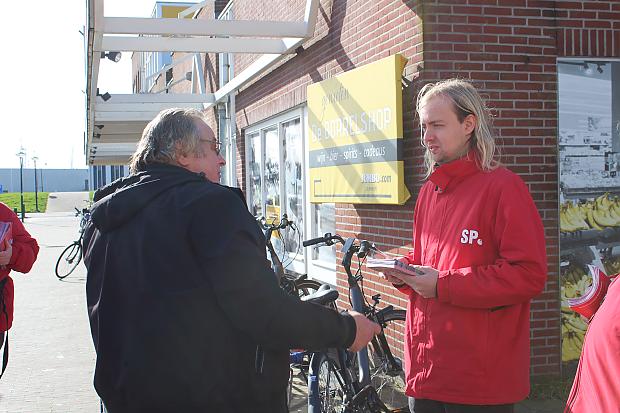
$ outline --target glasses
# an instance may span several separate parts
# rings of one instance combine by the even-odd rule
[[[200,142],[206,142],[214,144],[214,149],[217,156],[218,154],[218,157],[221,153],[221,141],[216,139],[213,140],[209,139],[200,139]]]

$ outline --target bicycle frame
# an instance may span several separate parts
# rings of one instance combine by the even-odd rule
[[[347,280],[349,287],[349,296],[351,301],[352,309],[362,314],[365,314],[366,308],[363,295],[356,278],[353,275],[350,268],[353,255],[356,251],[353,249],[355,238],[348,238],[343,246],[342,251],[344,254],[342,264],[347,274]],[[370,383],[368,349],[366,346],[357,353],[358,363],[358,383],[361,389]]]
[[[293,225],[293,222],[288,220],[286,214],[284,214],[279,224],[277,225],[270,225],[263,223],[264,217],[258,220],[257,220],[262,227],[264,232],[266,245],[271,257],[272,268],[276,276],[279,285],[284,276],[284,269],[283,264],[278,255],[271,241],[272,233],[277,230],[284,229],[288,226]]]
[[[356,411],[369,407],[374,411],[390,412],[378,395],[377,390],[371,383],[368,345],[354,355],[345,349],[336,349],[338,365],[334,369],[339,373],[332,378],[338,381],[342,390],[346,411]],[[345,241],[340,235],[332,235],[328,233],[322,237],[304,241],[303,245],[308,246],[323,243],[331,246],[335,240],[343,244],[342,250],[343,254],[342,264],[347,275],[350,302],[353,310],[363,314],[385,327],[385,315],[395,310],[391,305],[376,312],[376,307],[380,301],[380,295],[373,296],[374,305],[367,304],[359,283],[361,276],[358,278],[351,269],[351,262],[354,254],[363,259],[375,247],[367,241],[361,241],[356,245],[355,238],[349,238]],[[312,373],[309,377],[308,412],[318,411],[320,404],[320,398],[318,376],[322,357],[319,357],[317,362],[312,364]],[[395,371],[403,367],[393,356],[383,332],[373,340],[373,349],[386,357],[388,369]],[[356,381],[350,369],[351,356],[356,358],[358,372]],[[315,355],[328,354],[325,352],[320,352]]]

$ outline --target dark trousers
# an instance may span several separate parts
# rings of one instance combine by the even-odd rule
[[[411,413],[514,413],[514,404],[492,405],[470,405],[447,403],[433,400],[423,399],[414,399],[413,397],[409,397],[409,406]]]

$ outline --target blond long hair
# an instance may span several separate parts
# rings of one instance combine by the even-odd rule
[[[438,82],[426,84],[418,93],[416,105],[418,112],[432,97],[441,96],[448,98],[452,103],[459,122],[463,122],[468,115],[474,115],[476,119],[476,125],[470,140],[470,148],[474,148],[477,154],[480,167],[483,171],[491,171],[499,166],[497,149],[492,132],[492,117],[487,106],[475,87],[468,81],[460,79],[450,79]],[[426,148],[425,155],[426,179],[433,171],[435,162],[430,151]],[[421,138],[422,143],[424,147],[424,137],[422,133]]]

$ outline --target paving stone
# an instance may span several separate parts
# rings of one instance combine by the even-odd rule
[[[10,341],[10,361],[4,376],[0,381],[0,413],[74,412],[99,412],[99,401],[92,385],[95,355],[90,334],[85,301],[85,288],[86,272],[83,263],[63,281],[58,280],[54,273],[56,261],[63,248],[78,237],[79,220],[72,213],[50,213],[46,214],[27,214],[26,228],[37,240],[41,248],[37,261],[29,274],[11,273],[15,283],[15,313],[13,326],[9,333]]]

